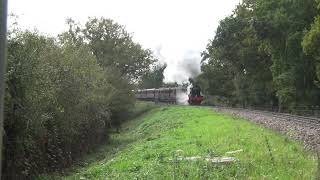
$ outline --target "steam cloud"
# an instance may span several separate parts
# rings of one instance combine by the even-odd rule
[[[181,83],[186,81],[190,78],[193,78],[200,74],[201,71],[200,66],[201,56],[200,58],[200,53],[196,52],[188,51],[184,56],[184,57],[177,61],[168,65],[168,67],[165,72],[166,82],[176,82]]]
[[[180,84],[184,82],[187,82],[189,78],[193,78],[200,74],[201,72],[200,64],[201,60],[200,54],[199,52],[191,51],[187,51],[182,58],[173,60],[166,59],[162,52],[163,49],[162,46],[159,46],[154,49],[154,53],[161,63],[167,63],[167,68],[164,73],[165,77],[165,82],[176,82]],[[180,90],[177,94],[177,102],[180,104],[187,105],[188,103],[188,96],[191,84],[187,89],[186,91],[184,90]]]
[[[199,58],[193,57],[188,57],[184,59],[183,60],[178,62],[178,68],[179,72],[182,72],[182,75],[189,78],[193,78],[200,74],[200,67]]]

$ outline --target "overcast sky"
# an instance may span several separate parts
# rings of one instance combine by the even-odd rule
[[[121,24],[126,26],[127,31],[133,34],[134,40],[142,44],[144,48],[152,49],[160,59],[168,64],[167,70],[165,71],[166,81],[182,81],[188,78],[191,74],[190,70],[194,73],[200,69],[200,54],[205,48],[209,39],[213,38],[218,24],[225,16],[230,15],[237,4],[239,4],[239,0],[9,0],[9,12],[19,16],[18,22],[23,28],[36,29],[43,33],[55,35],[67,29],[65,25],[65,20],[70,17],[77,21],[84,22],[90,17],[102,17],[110,18]]]

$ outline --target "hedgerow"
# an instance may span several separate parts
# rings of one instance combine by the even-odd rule
[[[8,44],[8,60],[6,78],[4,140],[3,179],[30,179],[41,173],[56,172],[68,167],[81,156],[91,151],[100,144],[107,141],[110,128],[114,126],[119,126],[124,114],[131,108],[134,102],[133,87],[130,77],[122,73],[118,68],[102,66],[97,57],[88,43],[81,43],[49,37],[36,32],[16,30],[10,33]]]

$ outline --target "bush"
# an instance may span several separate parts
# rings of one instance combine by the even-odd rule
[[[71,43],[59,44],[55,39],[40,35],[34,32],[15,32],[8,41],[8,65],[6,77],[7,87],[5,98],[5,122],[3,173],[3,179],[21,179],[31,178],[38,174],[60,170],[71,165],[73,161],[108,139],[107,129],[114,120],[124,111],[128,110],[134,102],[134,97],[128,80],[116,73],[111,74],[109,70],[100,67],[95,56],[85,44],[75,46]]]

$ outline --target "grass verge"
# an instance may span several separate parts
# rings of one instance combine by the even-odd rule
[[[241,119],[234,118],[230,116],[216,113],[211,110],[203,108],[170,106],[155,109],[133,120],[127,122],[123,125],[121,133],[112,135],[110,144],[106,145],[101,151],[94,156],[95,161],[76,170],[74,174],[66,177],[58,177],[62,179],[313,179],[315,175],[317,166],[316,158],[303,150],[302,146],[278,134]],[[214,164],[203,161],[192,162],[174,161],[179,156],[189,157],[198,156],[204,157],[227,156],[225,152],[243,149],[243,152],[230,155],[240,160],[238,162],[225,165]]]

